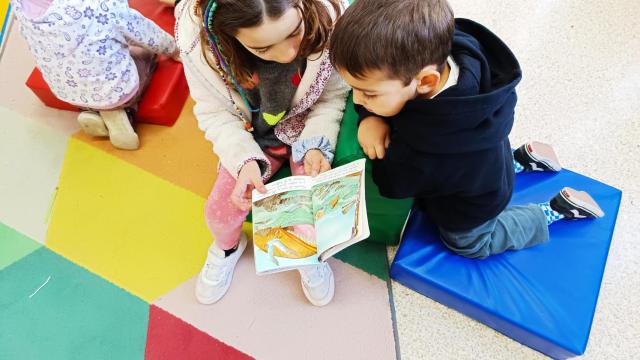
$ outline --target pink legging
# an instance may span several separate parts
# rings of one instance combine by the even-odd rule
[[[205,205],[205,217],[209,228],[215,239],[216,245],[219,249],[227,250],[235,247],[238,243],[242,225],[246,218],[249,212],[238,209],[230,200],[230,196],[237,180],[223,167],[220,167],[217,179]],[[287,153],[289,147],[270,148],[271,152],[277,155],[283,154],[282,157],[275,158],[265,154],[271,165],[272,175],[281,167],[285,161],[284,157]],[[293,175],[304,175],[304,168],[303,164],[297,164],[290,158],[290,164]]]

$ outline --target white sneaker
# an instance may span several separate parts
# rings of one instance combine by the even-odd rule
[[[229,289],[235,267],[247,245],[247,238],[245,234],[241,232],[237,250],[232,254],[227,257],[224,256],[224,251],[213,245],[209,248],[207,259],[198,277],[195,291],[195,295],[199,303],[207,305],[215,303],[223,297]]]
[[[135,150],[139,148],[139,139],[132,126],[128,116],[125,110],[114,110],[110,111],[100,111],[100,114],[105,124],[108,129],[110,140],[114,147],[126,150]]]
[[[78,116],[77,120],[83,130],[87,135],[97,137],[102,137],[109,136],[109,132],[102,118],[98,113],[91,111],[82,111]]]
[[[335,287],[334,275],[328,263],[323,263],[312,267],[303,268],[305,269],[299,269],[301,277],[301,282],[303,291],[308,300],[315,306],[323,306],[328,304],[333,299]]]

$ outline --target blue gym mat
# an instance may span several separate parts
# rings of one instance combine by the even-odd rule
[[[424,214],[414,209],[407,224],[401,245],[390,270],[391,277],[410,288],[487,325],[519,342],[554,358],[566,358],[584,354],[587,343],[622,194],[620,190],[568,170],[557,173],[528,173],[517,175],[512,204],[540,203],[549,199],[565,186],[589,192],[605,212],[605,218],[558,222],[550,225],[550,242],[519,251],[510,251],[481,260],[468,259],[451,253],[441,242],[434,226]]]

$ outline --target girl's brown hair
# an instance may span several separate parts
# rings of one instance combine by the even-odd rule
[[[248,51],[235,37],[239,29],[254,27],[262,24],[264,15],[276,19],[283,15],[289,8],[294,7],[301,12],[305,30],[305,34],[300,46],[298,56],[305,58],[314,53],[324,50],[328,45],[334,21],[322,0],[203,0],[195,11],[202,24],[203,13],[209,1],[216,1],[217,5],[213,18],[213,29],[220,42],[222,53],[232,71],[232,75],[238,83],[243,84],[251,83],[257,57]],[[203,54],[211,67],[215,69],[215,65],[210,62],[206,54],[211,51],[209,39],[204,26],[201,30],[201,42]],[[327,0],[331,5],[338,18],[341,13],[340,0]]]

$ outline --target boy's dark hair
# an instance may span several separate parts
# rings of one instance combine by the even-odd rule
[[[453,12],[446,0],[355,0],[338,21],[333,32],[330,44],[330,54],[333,65],[341,71],[345,71],[355,78],[361,78],[369,71],[381,70],[390,77],[402,80],[407,84],[426,66],[433,65],[443,66],[450,51],[455,26]]]

